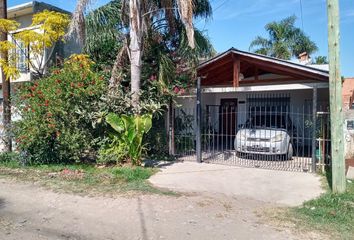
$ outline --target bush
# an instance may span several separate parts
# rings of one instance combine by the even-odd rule
[[[3,152],[5,153],[0,153],[0,164],[7,167],[18,167],[20,164],[20,157],[18,153],[14,152],[9,153]]]
[[[15,105],[22,119],[14,123],[14,132],[18,150],[24,155],[27,161],[32,164],[41,163],[65,163],[79,161],[88,156],[95,148],[95,140],[99,131],[93,128],[91,119],[87,112],[93,112],[98,101],[106,90],[106,82],[101,74],[92,71],[93,63],[85,55],[73,55],[70,59],[65,62],[63,68],[53,70],[50,76],[24,85],[19,89],[15,96]]]
[[[134,165],[140,165],[143,151],[144,151],[143,138],[146,133],[148,133],[151,128],[152,124],[152,114],[136,115],[118,115],[113,113],[109,113],[106,118],[107,123],[111,126],[111,130],[107,141],[100,150],[100,158],[101,162],[110,162],[115,159],[115,162],[130,162]]]
[[[168,137],[165,124],[165,118],[162,116],[157,116],[153,117],[153,121],[152,128],[146,136],[144,140],[144,142],[148,143],[148,156],[153,159],[159,160],[163,160],[170,159],[169,153],[168,142]]]
[[[12,152],[8,153],[4,152],[5,153],[0,153],[0,163],[8,163],[14,161],[20,162],[19,161],[19,157],[18,153]]]

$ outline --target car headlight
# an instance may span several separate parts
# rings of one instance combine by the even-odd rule
[[[278,134],[273,137],[271,139],[272,142],[281,142],[282,141],[284,137],[283,134]]]
[[[237,137],[236,139],[239,140],[243,141],[246,140],[247,137],[245,133],[240,133]]]

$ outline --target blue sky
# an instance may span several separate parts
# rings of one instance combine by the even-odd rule
[[[270,21],[278,20],[294,14],[298,17],[297,26],[302,27],[301,21],[300,0],[210,0],[213,6],[214,11],[213,18],[206,21],[196,21],[199,28],[206,31],[214,46],[217,51],[221,52],[233,47],[243,50],[248,50],[249,45],[256,35],[267,36],[263,26]],[[302,0],[303,10],[303,20],[304,30],[318,46],[320,50],[314,55],[327,55],[327,19],[326,0]],[[341,16],[341,57],[342,75],[347,77],[354,76],[354,4],[353,0],[340,0]],[[76,0],[41,0],[70,11],[74,9]],[[8,0],[8,5],[11,6],[27,2],[29,0]],[[109,1],[108,0],[96,0],[95,6],[99,6]]]

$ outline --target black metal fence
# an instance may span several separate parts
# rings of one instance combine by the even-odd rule
[[[201,136],[201,146],[202,158],[204,162],[262,168],[297,171],[307,171],[311,172],[321,169],[330,164],[330,133],[329,112],[320,105],[315,113],[311,103],[300,106],[292,106],[288,95],[279,95],[271,97],[255,95],[248,95],[245,104],[233,99],[226,99],[219,105],[204,105],[202,113]],[[196,124],[195,119],[196,113],[195,108],[176,108],[174,112],[174,141],[175,153],[180,159],[196,161]]]

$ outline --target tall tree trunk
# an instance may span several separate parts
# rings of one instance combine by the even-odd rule
[[[10,92],[10,80],[6,80],[5,75],[3,70],[1,69],[2,84],[3,98],[3,119],[4,135],[3,139],[5,147],[4,151],[9,152],[13,151],[12,150],[12,142],[10,133],[11,121],[11,113]],[[7,19],[7,0],[0,0],[0,18]],[[7,39],[7,33],[1,33],[0,40],[1,41],[6,41]],[[2,54],[1,52],[1,58],[6,60],[7,62],[8,58],[8,54],[7,52],[3,52]]]
[[[140,88],[141,72],[142,50],[142,23],[141,4],[141,0],[130,0],[129,6],[130,10],[130,42],[129,49],[130,53],[131,71],[131,86],[132,100],[132,104],[136,112],[140,112],[139,104]]]

